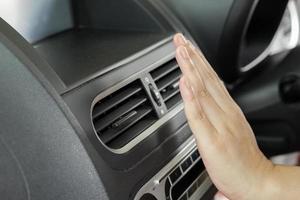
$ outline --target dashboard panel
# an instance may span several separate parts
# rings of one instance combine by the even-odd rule
[[[36,160],[51,162],[59,151],[52,155],[53,148],[57,148],[56,143],[69,150],[70,156],[80,155],[71,161],[80,163],[82,168],[92,169],[89,171],[77,172],[74,184],[66,168],[60,170],[61,176],[68,178],[70,187],[65,189],[66,196],[62,195],[54,199],[64,199],[82,183],[84,188],[94,185],[88,193],[79,189],[80,195],[74,195],[71,199],[153,200],[174,199],[211,200],[216,191],[206,172],[184,113],[178,87],[178,83],[181,73],[175,60],[175,49],[171,39],[175,32],[183,32],[195,45],[199,45],[212,64],[218,64],[220,41],[228,34],[223,31],[228,29],[228,18],[239,14],[231,12],[233,8],[244,8],[243,21],[235,22],[244,25],[256,4],[252,1],[242,5],[232,0],[221,1],[217,3],[209,0],[189,1],[130,0],[126,1],[110,0],[75,0],[71,1],[44,1],[44,5],[38,4],[26,13],[26,9],[19,9],[24,4],[12,3],[1,3],[14,13],[21,10],[26,20],[32,20],[43,12],[47,13],[47,21],[37,20],[37,26],[42,30],[38,34],[34,28],[25,26],[28,21],[15,23],[11,19],[11,13],[1,12],[0,35],[0,42],[16,56],[10,59],[21,60],[24,69],[33,75],[29,78],[42,86],[40,93],[33,93],[38,97],[42,94],[48,94],[47,99],[53,103],[43,101],[39,102],[39,106],[50,109],[60,109],[59,119],[69,126],[52,129],[64,137],[75,139],[79,147],[74,150],[74,143],[56,138],[45,149],[32,142],[33,147],[39,146],[47,154],[38,154]],[[36,170],[36,176],[46,173],[46,181],[58,182],[62,180],[56,175],[51,178],[52,171],[43,167]],[[51,135],[51,127],[40,128],[39,119],[35,122],[31,118],[30,123],[35,132],[44,131]],[[226,66],[222,69],[217,66],[220,72],[226,79],[227,74],[235,76],[238,69],[234,66],[234,73]],[[11,91],[18,91],[21,96],[28,91],[19,89],[20,84],[17,80],[11,87]],[[43,199],[53,199],[55,188],[51,188]],[[46,112],[46,118],[53,119],[57,118],[57,113]],[[61,12],[67,13],[66,18],[57,24]],[[30,154],[31,150],[26,144],[23,149],[25,156]],[[34,104],[26,112],[35,114]],[[33,140],[37,136],[28,135],[28,140]],[[18,152],[22,148],[9,145]],[[29,163],[23,163],[27,168],[34,167]],[[27,184],[31,186],[37,183],[30,180]],[[243,29],[234,31],[229,33],[242,33]],[[278,9],[283,13],[285,9],[280,5]],[[73,166],[67,165],[72,173]],[[9,67],[9,61],[2,66]],[[24,85],[27,90],[31,86]],[[87,160],[85,164],[80,158]],[[23,118],[25,125],[27,120]],[[1,124],[2,128],[7,124]],[[64,135],[66,131],[70,135]],[[52,168],[57,167],[53,163]],[[12,27],[4,22],[8,22]]]
[[[181,1],[163,1],[169,9],[182,21],[187,29],[200,47],[204,54],[223,80],[229,84],[234,84],[251,69],[263,61],[269,55],[264,52],[268,47],[272,41],[280,23],[288,3],[295,8],[295,2],[286,0],[276,2],[265,0],[237,1],[226,0],[218,2],[206,0],[200,1],[195,0]],[[272,4],[272,9],[269,8]]]
[[[55,26],[56,18],[51,18],[53,11],[48,4],[42,9],[49,14],[48,23],[38,22],[40,27],[46,27],[44,36],[37,39],[25,34],[24,25],[11,23],[9,16],[1,16],[21,33],[27,41],[16,33],[12,34],[13,30],[5,23],[1,24],[1,32],[7,31],[5,39],[11,41],[9,47],[21,58],[25,58],[32,61],[25,66],[33,72],[38,74],[37,79],[47,86],[46,90],[51,89],[58,99],[57,103],[65,114],[66,120],[70,122],[76,131],[74,137],[78,137],[89,158],[93,164],[109,199],[144,199],[141,188],[163,169],[164,173],[173,173],[165,170],[181,165],[188,155],[198,153],[190,130],[187,124],[179,92],[178,83],[181,73],[174,58],[175,54],[171,36],[179,29],[154,3],[147,1],[112,1],[65,1],[60,9],[70,10],[68,18],[73,22],[56,29],[50,25]],[[171,196],[164,193],[157,193],[155,199],[162,199],[168,198],[177,199],[184,195],[190,195],[189,199],[197,197],[194,193],[203,196],[212,187],[198,154],[192,165],[184,169],[187,176],[183,175],[180,182],[185,185],[184,191],[176,194],[176,184],[170,187]],[[41,11],[41,4],[31,11],[30,16],[37,16]],[[119,11],[120,7],[125,7],[129,9]],[[138,91],[131,94],[127,91]],[[196,183],[199,178],[199,188]],[[53,1],[53,6],[58,2]],[[64,145],[69,148],[69,143]],[[188,32],[183,31],[189,37]],[[35,182],[29,182],[29,186]],[[45,199],[52,197],[48,195]]]

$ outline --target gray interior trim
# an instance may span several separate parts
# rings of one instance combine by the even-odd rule
[[[127,58],[117,62],[115,64],[111,65],[104,70],[101,71],[85,78],[85,79],[80,80],[80,81],[69,86],[68,91],[65,92],[60,95],[63,95],[69,92],[70,92],[75,89],[91,80],[108,73],[113,70],[121,66],[123,66],[135,60],[148,53],[169,42],[172,40],[173,36],[171,36],[167,38],[162,40],[143,50]]]
[[[27,178],[25,183],[30,190],[24,197],[24,193],[16,187],[14,193],[1,194],[1,198],[8,199],[101,199],[108,199],[102,182],[86,150],[69,121],[61,110],[57,103],[49,93],[29,69],[31,66],[24,65],[27,62],[21,59],[22,55],[18,55],[14,45],[6,41],[4,45],[0,42],[0,69],[1,113],[0,117],[1,131],[0,135],[1,141],[5,143],[6,148],[13,152],[14,158],[18,162],[19,168],[22,168],[23,176]],[[13,179],[8,172],[7,174],[1,174],[1,181],[12,180],[11,184],[16,185],[20,184],[19,179]],[[13,162],[10,162],[12,166],[5,168],[11,172],[14,172]],[[0,185],[2,192],[7,182]],[[0,36],[0,40],[4,39]]]
[[[174,117],[180,112],[183,110],[183,105],[182,103],[178,105],[168,113],[139,135],[122,148],[118,149],[113,149],[106,146],[101,140],[97,134],[97,132],[93,126],[93,130],[96,136],[100,142],[105,148],[114,153],[119,154],[123,154],[129,151],[158,129],[164,124]],[[140,78],[145,76],[144,74],[148,73],[150,71],[154,68],[157,67],[157,63],[163,63],[174,58],[175,54],[175,51],[170,54],[165,56],[163,60],[160,60],[148,67],[141,71],[137,74],[108,89],[96,96],[92,103],[90,110],[90,119],[92,123],[92,111],[96,103],[107,96],[135,80],[140,79]]]
[[[170,120],[175,116],[181,111],[183,110],[183,105],[182,103],[177,106],[171,111],[164,116],[143,132],[123,147],[119,149],[113,149],[108,147],[102,142],[97,133],[97,132],[93,126],[94,133],[95,131],[96,136],[102,145],[110,151],[117,154],[123,154],[129,151],[146,138],[151,134],[155,132],[158,129],[164,124]],[[97,98],[96,98],[93,103],[92,106],[92,109],[96,103],[101,99]],[[91,121],[92,119],[92,110],[91,112]]]

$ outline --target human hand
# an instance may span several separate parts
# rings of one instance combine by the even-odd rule
[[[182,34],[177,34],[174,38],[174,43],[176,47],[176,58],[184,76],[180,79],[180,90],[183,98],[186,116],[192,131],[196,139],[199,151],[211,179],[221,193],[231,200],[252,199],[261,199],[259,195],[266,186],[268,178],[274,167],[274,166],[262,153],[258,147],[255,137],[251,128],[239,107],[230,96],[223,83],[206,60],[201,52],[194,47],[189,41],[186,41]]]
[[[214,200],[230,200],[228,198],[224,196],[221,192],[219,192],[214,196]]]

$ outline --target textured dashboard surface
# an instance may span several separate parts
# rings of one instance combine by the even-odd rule
[[[113,31],[107,31],[91,29],[74,29],[56,35],[40,42],[35,45],[36,49],[41,55],[51,66],[67,86],[69,86],[88,77],[103,71],[107,71],[108,67],[150,46],[167,37],[168,34],[147,33],[139,32]]]
[[[1,129],[0,134],[0,170],[0,185],[1,199],[75,199],[98,199],[105,200],[107,197],[98,175],[90,159],[82,145],[74,130],[64,115],[55,102],[47,92],[25,66],[2,44],[0,44],[0,125]],[[13,185],[14,191],[11,190]]]

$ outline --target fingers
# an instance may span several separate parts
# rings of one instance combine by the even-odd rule
[[[200,104],[197,102],[195,97],[193,93],[187,84],[185,79],[183,76],[180,80],[180,90],[184,103],[185,111],[187,118],[189,124],[197,140],[200,147],[204,145],[200,145],[202,144],[210,144],[215,140],[217,131],[216,131],[215,127],[211,124],[204,112]]]
[[[197,70],[196,67],[189,56],[189,54],[184,46],[180,46],[177,50],[176,56],[178,63],[179,64],[184,75],[185,79],[187,83],[190,87],[195,97],[195,101],[196,101],[202,106],[203,110],[206,114],[207,117],[211,122],[218,130],[222,130],[224,125],[223,120],[223,112],[208,91],[203,81],[201,76]]]
[[[196,48],[188,41],[187,45],[187,49],[191,58],[195,64],[197,69],[200,74],[201,77],[203,77],[205,85],[207,89],[213,97],[219,106],[223,111],[228,112],[232,111],[233,107],[233,101],[222,82],[210,66],[209,68],[207,62],[204,61],[200,55],[200,51],[196,50]]]
[[[228,92],[223,83],[219,78],[217,74],[211,66],[203,54],[200,49],[196,48],[190,41],[185,39],[185,38],[181,33],[177,33],[174,37],[174,43],[176,47],[183,46],[188,46],[193,54],[197,57],[199,58],[195,59],[204,63],[203,68],[206,72],[208,75],[208,77],[215,79],[219,84],[220,85],[223,92],[231,98]]]
[[[191,42],[186,40],[182,34],[176,34],[174,37],[174,43],[177,48],[184,46],[187,50],[190,57],[195,66],[195,71],[197,72],[198,76],[201,76],[206,89],[213,98],[217,104],[220,108],[221,109],[226,112],[230,112],[237,107],[235,103],[229,94],[223,83],[204,57],[201,51],[193,46]],[[182,71],[184,71],[183,68]]]
[[[185,38],[181,33],[177,33],[176,35],[175,33],[174,39],[174,43],[176,47],[180,46],[181,45],[185,45],[187,42]]]
[[[222,92],[224,92],[227,97],[232,100],[232,99],[225,86],[223,82],[219,77],[207,60],[203,54],[200,49],[196,48],[190,41],[187,41],[187,44],[190,48],[194,54],[198,56],[198,60],[202,60],[204,63],[204,70],[208,73],[210,78],[215,79],[217,84],[220,88]]]
[[[204,68],[206,69],[207,73],[211,74],[211,76],[218,79],[218,77],[217,75],[208,62],[201,51],[200,50],[200,49],[195,48],[190,41],[185,39],[185,38],[181,33],[177,33],[174,37],[174,43],[176,47],[183,46],[189,46],[195,53],[195,55],[199,56],[199,60],[201,60],[205,63]]]

